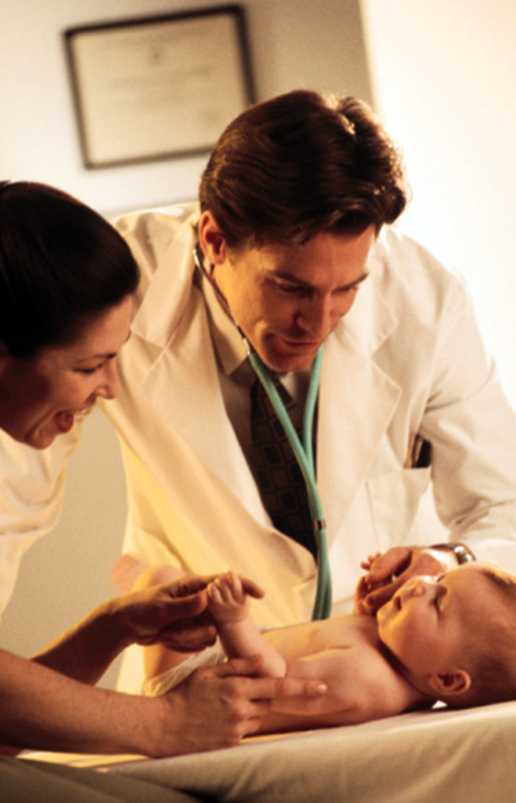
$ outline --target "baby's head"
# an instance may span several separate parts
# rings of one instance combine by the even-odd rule
[[[377,614],[379,637],[400,664],[409,682],[421,691],[454,707],[465,707],[502,701],[516,698],[516,576],[486,564],[470,563],[437,577],[417,577],[407,581]]]

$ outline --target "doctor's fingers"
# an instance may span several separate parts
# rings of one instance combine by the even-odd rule
[[[370,572],[366,577],[366,586],[369,585],[369,589],[373,594],[378,588],[378,592],[387,591],[390,597],[394,591],[411,578],[418,575],[432,576],[441,574],[448,567],[434,556],[437,554],[434,550],[420,547],[409,547],[403,549],[409,551],[408,559],[402,559],[397,565],[392,561],[386,569],[392,568],[390,576],[379,582],[374,579]]]
[[[363,596],[359,603],[360,612],[374,613],[384,604],[389,601],[398,588],[413,577],[422,575],[427,576],[436,576],[441,574],[447,567],[433,556],[430,551],[420,548],[411,548],[408,566],[400,573],[394,572],[391,576],[392,581],[376,587],[372,587],[369,574],[365,579],[367,588],[368,583],[372,590],[367,593],[362,592]]]
[[[413,555],[413,548],[409,547],[393,547],[383,554],[376,556],[372,562],[366,579],[372,587],[384,582],[390,580],[393,575],[400,575],[406,570],[410,563]]]
[[[359,579],[355,589],[354,598],[353,613],[370,614],[371,612],[365,605],[364,601],[366,596],[370,593],[371,589],[365,576],[363,576]]]
[[[371,554],[365,559],[360,562],[360,567],[365,570],[370,570],[375,560],[382,556],[380,552],[376,552]]]
[[[377,610],[389,601],[397,590],[403,585],[404,581],[401,576],[391,583],[385,584],[365,594],[358,604],[359,612],[369,614],[376,614]]]
[[[411,577],[419,575],[432,576],[441,575],[449,566],[446,561],[447,553],[439,552],[430,548],[426,549],[420,548],[414,548],[412,551],[412,557],[409,565],[402,576],[405,581]],[[443,560],[438,559],[442,556]],[[453,559],[452,563],[456,563]]]

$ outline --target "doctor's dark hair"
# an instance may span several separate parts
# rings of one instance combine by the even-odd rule
[[[253,106],[235,119],[223,132],[211,155],[201,179],[199,195],[202,211],[209,210],[214,216],[230,248],[270,244],[302,244],[318,233],[359,234],[372,224],[378,232],[383,224],[393,222],[403,211],[407,198],[399,154],[371,110],[364,102],[352,97],[324,97],[313,91],[297,90]]]
[[[119,303],[136,289],[139,277],[137,266],[125,241],[108,222],[90,208],[60,190],[43,184],[30,182],[0,182],[0,344],[15,358],[31,358],[43,347],[64,345],[72,341],[84,326],[102,312]]]

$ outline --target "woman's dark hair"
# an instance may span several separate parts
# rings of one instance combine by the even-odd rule
[[[320,232],[358,234],[372,224],[379,230],[384,223],[391,223],[400,215],[407,202],[400,158],[392,143],[367,105],[356,98],[323,97],[316,92],[297,90],[253,106],[231,122],[219,139],[201,179],[200,190],[201,209],[212,212],[230,247],[279,243],[301,244]]]
[[[26,358],[34,356],[42,347],[63,345],[71,341],[88,321],[110,307],[119,303],[136,289],[139,276],[137,266],[126,243],[108,222],[90,208],[63,192],[47,185],[30,182],[0,182],[0,342],[13,357]]]

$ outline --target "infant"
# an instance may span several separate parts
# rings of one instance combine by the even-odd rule
[[[262,721],[260,732],[349,724],[393,715],[416,708],[428,706],[439,700],[458,708],[516,698],[516,576],[486,564],[469,563],[435,577],[416,577],[408,580],[374,616],[351,614],[261,632],[253,621],[240,577],[231,571],[219,576],[208,585],[209,611],[214,620],[225,657],[261,656],[263,675],[319,679],[327,684],[328,694],[308,702],[302,699],[273,704],[269,715]],[[174,684],[169,671],[148,683],[148,690],[162,693]],[[181,664],[185,655],[168,652],[168,665]]]

